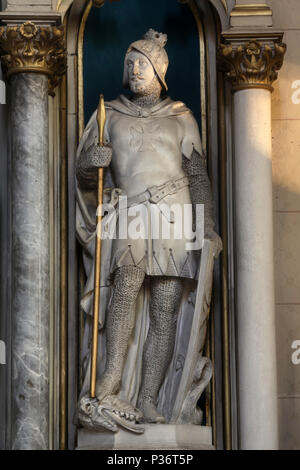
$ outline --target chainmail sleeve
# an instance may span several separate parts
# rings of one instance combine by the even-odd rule
[[[82,189],[97,189],[98,174],[97,172],[98,168],[106,168],[110,164],[112,152],[112,147],[108,144],[101,146],[93,144],[86,150],[83,148],[81,152],[77,161],[76,170],[76,174],[79,186]]]
[[[211,233],[214,229],[213,202],[211,187],[207,172],[205,155],[199,153],[194,149],[189,159],[183,155],[183,160],[182,167],[189,179],[191,199],[193,206],[193,229],[195,229],[196,224],[195,216],[196,218],[196,209],[195,211],[196,204],[204,204],[204,230],[205,234]]]
[[[106,173],[105,168],[109,166],[112,156],[112,148],[110,144],[110,140],[108,128],[109,110],[107,110],[106,119],[104,130],[104,145],[98,145],[99,140],[98,135],[98,125],[96,117],[96,111],[94,112],[85,129],[77,150],[76,169],[76,176],[79,188],[83,190],[93,190],[97,189],[98,183],[98,168],[103,167],[104,169],[104,173]]]
[[[98,174],[97,169],[91,168],[85,168],[83,164],[82,163],[85,159],[85,153],[84,149],[83,149],[77,162],[76,169],[76,175],[78,184],[80,189],[87,190],[97,189],[98,183]]]

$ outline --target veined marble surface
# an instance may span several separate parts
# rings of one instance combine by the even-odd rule
[[[46,76],[34,73],[16,74],[12,79],[12,230],[12,287],[13,291],[12,306],[12,449],[48,449],[48,361],[49,339],[48,331],[49,315],[49,237],[48,218],[49,214],[48,185],[48,81]]]

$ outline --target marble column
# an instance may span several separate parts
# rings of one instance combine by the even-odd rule
[[[12,408],[12,449],[48,449],[48,411],[49,394],[48,371],[49,331],[49,248],[48,153],[49,149],[48,136],[48,80],[46,75],[35,73],[20,73],[13,76],[11,81],[12,91],[12,114],[11,119],[12,141],[12,302],[12,375],[13,385]]]
[[[240,445],[242,449],[277,449],[278,444],[277,401],[277,387],[274,301],[273,230],[271,138],[271,92],[264,89],[246,89],[234,93],[234,136],[235,192],[236,270],[237,274],[236,281],[237,304],[238,385],[240,433]]]
[[[64,32],[62,27],[39,25],[29,20],[21,25],[0,27],[0,46],[3,53],[1,60],[11,84],[11,165],[12,269],[12,295],[11,328],[12,333],[11,410],[11,448],[15,450],[40,450],[49,448],[49,329],[50,311],[49,294],[50,286],[49,269],[50,265],[49,240],[49,176],[48,93],[52,93],[66,67],[66,57],[64,45]]]
[[[239,435],[239,448],[244,449],[278,449],[277,373],[276,368],[273,232],[271,116],[271,99],[272,83],[277,77],[277,71],[282,63],[285,49],[280,36],[272,43],[271,39],[265,44],[252,40],[241,43],[241,38],[220,47],[220,62],[232,84],[233,96],[234,200],[235,218],[236,276],[237,340],[237,356]]]

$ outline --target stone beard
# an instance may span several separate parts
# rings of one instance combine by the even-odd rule
[[[130,98],[122,95],[115,100],[106,103],[105,146],[99,147],[96,113],[90,119],[80,143],[77,154],[77,237],[82,245],[87,281],[81,305],[87,316],[83,367],[86,373],[79,404],[79,419],[82,425],[95,430],[107,429],[115,432],[121,427],[139,433],[144,431],[143,422],[154,423],[174,422],[201,424],[201,414],[196,405],[201,392],[210,378],[211,364],[201,355],[205,336],[206,320],[202,326],[202,343],[197,351],[198,382],[193,398],[187,400],[188,390],[179,398],[180,378],[189,341],[185,330],[189,327],[185,316],[194,303],[199,266],[199,253],[186,250],[186,243],[190,241],[185,235],[176,240],[172,220],[162,207],[205,204],[205,237],[213,240],[215,257],[221,249],[221,241],[213,229],[211,192],[197,124],[190,110],[181,102],[161,98],[162,89],[167,90],[165,76],[169,60],[165,50],[166,35],[149,30],[142,40],[134,42],[129,48],[125,58],[123,83],[133,92]],[[117,207],[119,194],[127,195],[128,211],[139,204],[158,215],[163,224],[170,229],[171,238],[134,238],[103,240],[102,254],[98,376],[95,400],[91,400],[88,393],[90,350],[90,318],[92,314],[96,201],[95,196],[97,168],[106,167],[111,176],[110,181],[116,188],[104,191],[106,198]],[[173,409],[180,398],[182,403],[182,412],[175,419]],[[192,211],[184,223],[191,228],[195,222]]]

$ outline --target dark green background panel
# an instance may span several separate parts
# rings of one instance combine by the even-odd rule
[[[117,2],[108,2],[100,9],[92,8],[86,26],[84,41],[84,57],[83,61],[84,81],[85,116],[86,123],[97,106],[100,92],[104,94],[105,100],[113,99],[122,93],[128,93],[122,86],[124,56],[130,43],[140,38],[150,28],[166,33],[169,37],[166,47],[170,63],[167,74],[168,94],[175,100],[182,100],[192,109],[201,127],[200,110],[200,75],[199,38],[195,20],[187,5],[179,4],[177,0],[121,0]]]

